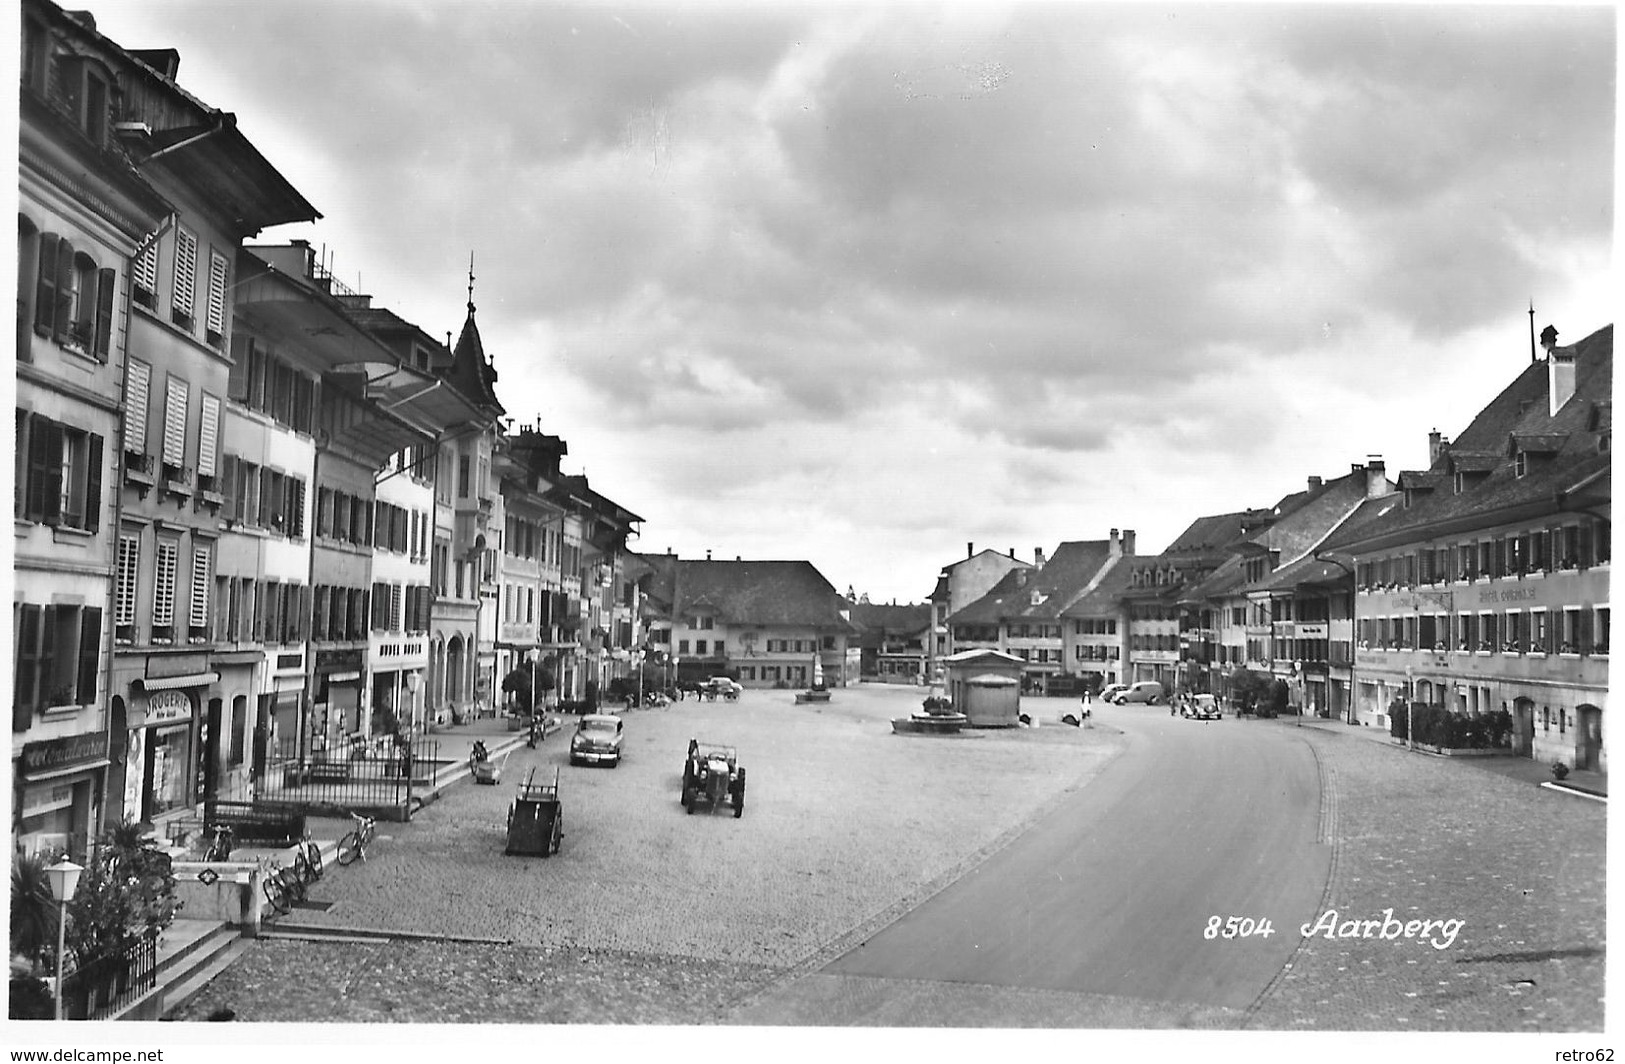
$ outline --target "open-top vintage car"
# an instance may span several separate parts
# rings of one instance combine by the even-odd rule
[[[713,811],[725,803],[732,805],[735,818],[741,818],[744,806],[746,779],[745,769],[739,766],[736,750],[731,746],[701,742],[691,738],[684,768],[681,803],[690,815],[703,802]]]

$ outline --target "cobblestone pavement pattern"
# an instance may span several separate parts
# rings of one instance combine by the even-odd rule
[[[435,942],[338,943],[261,941],[175,1017],[197,1021],[224,1007],[246,1021],[700,1024],[725,1022],[728,1010],[793,971],[806,971],[858,929],[882,925],[978,863],[1105,766],[1124,740],[1107,722],[1090,730],[1050,725],[1070,704],[1033,699],[1043,727],[949,739],[892,736],[888,720],[917,706],[917,691],[862,687],[840,690],[826,706],[793,706],[790,691],[748,691],[739,703],[685,703],[626,713],[626,760],[618,769],[571,768],[564,762],[568,730],[510,758],[499,787],[459,784],[406,825],[384,825],[367,863],[330,871],[313,893],[333,908],[299,914],[300,922],[510,939],[511,947]],[[1413,755],[1339,733],[1304,728],[1332,784],[1328,812],[1338,847],[1325,905],[1350,918],[1461,919],[1467,922],[1451,949],[1379,940],[1310,940],[1239,1026],[1269,1030],[1601,1030],[1604,806],[1522,784],[1466,764]],[[551,858],[503,857],[505,811],[518,780],[533,763],[540,774],[559,769],[566,832],[561,853]],[[735,744],[748,778],[746,813],[684,814],[678,802],[683,754],[689,737]],[[1166,1026],[1139,1007],[1132,1015],[1058,1016],[1066,1026]],[[1279,727],[1270,721],[1226,721],[1226,727]]]

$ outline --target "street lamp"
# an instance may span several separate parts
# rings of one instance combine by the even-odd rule
[[[1413,720],[1414,694],[1414,670],[1413,666],[1407,666],[1405,672],[1407,681],[1406,690],[1407,734],[1407,741],[1408,749],[1414,751],[1415,745]]]
[[[67,920],[67,904],[75,894],[80,876],[84,868],[65,858],[45,870],[52,897],[59,905],[59,924],[56,956],[55,1019],[59,1021],[63,1019],[63,989],[65,956],[65,932]]]

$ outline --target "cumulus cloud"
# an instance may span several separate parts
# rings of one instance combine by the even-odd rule
[[[837,585],[867,585],[881,597],[920,595],[969,538],[1030,547],[1135,526],[1153,550],[1198,515],[1260,505],[1365,455],[1423,439],[1431,418],[1453,432],[1485,398],[1459,381],[1516,372],[1527,299],[1579,319],[1557,323],[1572,340],[1607,322],[1597,294],[1611,254],[1616,21],[1611,8],[1389,5],[778,4],[299,3],[231,6],[229,19],[197,16],[212,5],[130,0],[101,13],[103,32],[128,47],[181,46],[181,82],[226,110],[328,217],[306,236],[329,247],[337,272],[436,336],[461,326],[469,251],[476,256],[478,318],[510,411],[570,439],[570,454],[608,494],[648,518],[647,537],[684,550],[815,559]]]

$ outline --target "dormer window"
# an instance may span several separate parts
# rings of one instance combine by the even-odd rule
[[[1529,456],[1527,451],[1519,451],[1514,458],[1514,470],[1516,478],[1522,478],[1526,476],[1529,470]]]

